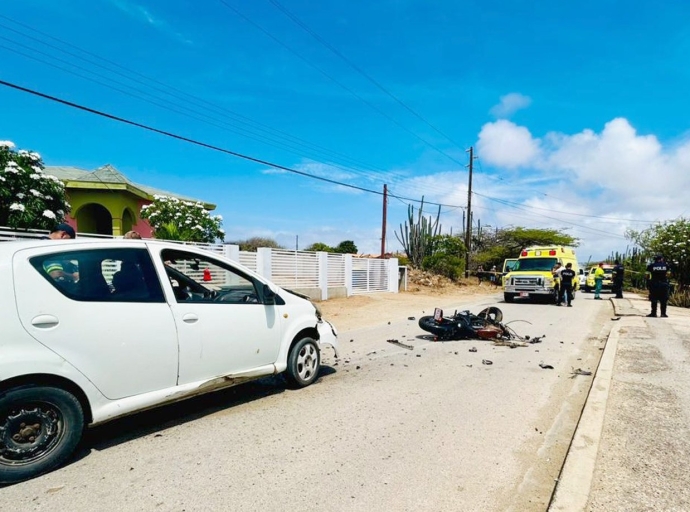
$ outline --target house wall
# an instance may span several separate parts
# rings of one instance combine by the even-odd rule
[[[126,210],[130,211],[132,222],[132,229],[138,232],[144,237],[152,237],[152,230],[149,223],[139,217],[141,206],[151,203],[125,190],[101,190],[85,189],[66,187],[67,198],[72,207],[70,214],[67,219],[68,223],[79,232],[94,232],[95,222],[91,219],[83,219],[80,227],[80,215],[89,215],[92,209],[90,205],[97,204],[105,208],[110,216],[111,232],[102,234],[110,234],[114,236],[124,235],[126,226],[123,225],[123,216]]]

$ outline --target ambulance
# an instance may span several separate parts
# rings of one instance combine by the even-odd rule
[[[560,263],[564,268],[567,263],[572,263],[572,268],[578,275],[579,269],[575,249],[571,247],[559,246],[536,246],[523,249],[514,267],[503,279],[504,289],[504,302],[512,302],[516,299],[526,299],[546,298],[555,302],[558,280],[553,277],[552,270],[556,263]],[[573,291],[579,289],[579,280],[573,279]]]

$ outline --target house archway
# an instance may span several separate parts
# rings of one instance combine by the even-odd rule
[[[80,233],[87,233],[105,235],[113,235],[113,221],[112,216],[108,209],[102,205],[95,203],[89,203],[80,208],[75,217],[77,222],[77,231]]]
[[[131,210],[129,208],[125,208],[122,214],[122,235],[132,230],[136,222],[135,217]]]

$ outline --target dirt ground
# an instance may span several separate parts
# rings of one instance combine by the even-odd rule
[[[499,293],[501,289],[487,282],[483,282],[479,286],[474,278],[458,284],[443,282],[430,286],[412,283],[408,284],[408,291],[401,291],[397,293],[377,293],[362,295],[355,295],[347,298],[331,299],[317,303],[325,319],[331,322],[341,332],[353,329],[385,323],[390,320],[387,316],[389,311],[396,311],[397,316],[402,309],[407,312],[408,316],[418,317],[424,314],[432,315],[435,307],[448,307],[480,295],[490,295]]]

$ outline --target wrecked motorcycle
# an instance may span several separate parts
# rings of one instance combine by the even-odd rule
[[[496,307],[488,307],[476,315],[467,310],[459,312],[456,310],[452,316],[444,317],[442,309],[436,308],[433,316],[424,316],[420,318],[418,323],[420,328],[432,334],[439,340],[484,339],[502,340],[517,337],[512,329],[502,323],[503,315],[500,309]]]

